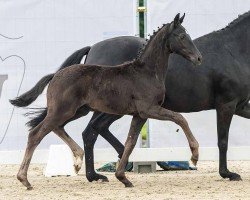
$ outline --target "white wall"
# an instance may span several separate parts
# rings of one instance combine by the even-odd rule
[[[12,0],[0,0],[0,55],[2,59],[12,55],[17,55],[24,59],[26,66],[23,82],[20,93],[27,91],[44,75],[55,71],[64,60],[75,50],[110,37],[121,35],[136,35],[135,0],[73,0],[69,1],[63,0],[28,0],[24,1]],[[196,0],[147,0],[147,6],[148,32],[150,33],[163,23],[170,22],[178,12],[186,13],[185,26],[193,38],[200,36],[217,29],[221,28],[241,14],[250,9],[250,0],[210,0],[206,1]],[[22,114],[29,110],[15,109],[13,118],[10,120],[12,107],[7,101],[16,96],[24,71],[24,62],[18,57],[14,56],[3,61],[0,60],[0,78],[8,78],[4,83],[1,91],[0,104],[0,142],[10,121],[10,127],[4,140],[0,145],[0,150],[9,150],[24,149],[27,139],[28,132],[24,125],[27,120]],[[195,135],[202,146],[216,146],[216,120],[214,111],[185,114]],[[151,147],[187,146],[186,138],[181,130],[176,134],[177,127],[174,123],[150,120]],[[230,136],[230,144],[234,146],[250,146],[250,124],[248,120],[235,117],[232,124]],[[82,146],[81,134],[91,116],[77,120],[66,127],[67,132]],[[111,126],[111,130],[123,143],[127,135],[131,117],[126,117]],[[60,139],[50,133],[38,147],[45,150],[52,143],[61,143]],[[31,106],[34,107],[46,105],[45,93]],[[97,142],[97,147],[110,147],[101,137]],[[4,38],[4,36],[9,37],[13,39]]]
[[[148,33],[152,33],[152,30],[157,29],[161,24],[171,22],[177,13],[187,13],[183,24],[193,39],[213,31],[223,28],[241,14],[250,10],[250,0],[205,0],[207,1],[197,0],[147,0],[147,21],[148,19],[147,29]],[[198,113],[184,114],[187,119],[192,130],[199,142],[201,146],[205,147],[210,146],[217,146],[216,117],[215,111],[206,111]],[[151,147],[167,147],[178,146],[182,147],[187,146],[187,141],[182,130],[178,126],[173,123],[154,120],[150,120],[150,133]],[[235,116],[232,123],[230,131],[229,144],[231,146],[250,146],[250,121],[239,117]],[[180,129],[178,133],[175,130]]]
[[[85,46],[90,45],[107,38],[122,35],[136,35],[136,30],[135,1],[127,0],[49,0],[27,0],[23,1],[13,0],[0,0],[0,56],[3,59],[11,55],[17,55],[24,59],[25,65],[20,58],[15,56],[0,62],[0,79],[8,77],[4,82],[2,86],[0,102],[0,142],[3,137],[9,121],[11,123],[4,140],[0,145],[0,150],[5,150],[24,149],[26,144],[28,131],[25,127],[26,118],[21,115],[29,110],[15,109],[13,117],[11,118],[12,107],[7,100],[16,97],[24,72],[23,84],[21,86],[20,94],[28,90],[43,76],[51,72],[55,72],[62,62],[74,51]],[[70,135],[81,145],[81,133],[90,118],[90,114],[89,116],[72,123],[66,127]],[[119,123],[112,127],[112,130],[125,137],[130,123]],[[53,143],[60,143],[59,139],[51,133],[51,136],[46,137],[38,148],[46,148]],[[30,107],[41,107],[46,105],[45,93]],[[108,146],[104,141],[99,146]]]

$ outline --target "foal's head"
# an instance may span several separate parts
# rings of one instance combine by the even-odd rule
[[[183,26],[181,25],[184,19],[185,15],[185,13],[180,19],[180,14],[177,14],[173,21],[169,26],[169,30],[167,36],[167,40],[166,44],[168,49],[172,52],[180,55],[187,59],[196,65],[197,65],[201,64],[202,60],[202,58],[201,54],[195,45]]]

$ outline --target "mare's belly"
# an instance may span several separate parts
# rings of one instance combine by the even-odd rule
[[[214,94],[211,87],[210,88],[209,84],[189,85],[188,84],[184,85],[179,83],[175,83],[175,87],[170,89],[171,85],[167,86],[166,91],[166,95],[165,100],[163,104],[163,107],[173,111],[186,113],[191,112],[197,112],[199,111],[213,109],[214,107]]]

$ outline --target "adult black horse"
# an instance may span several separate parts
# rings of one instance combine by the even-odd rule
[[[222,177],[232,180],[241,180],[240,175],[229,171],[227,165],[228,135],[233,114],[250,119],[250,40],[250,11],[235,19],[225,28],[219,31],[210,33],[195,40],[195,43],[201,52],[204,60],[201,66],[197,68],[192,67],[190,63],[178,56],[173,55],[169,61],[169,66],[166,81],[166,97],[163,106],[171,110],[179,112],[196,112],[206,110],[216,109],[217,113],[217,124],[219,155],[219,172]],[[79,63],[82,56],[88,53],[87,58],[85,63],[115,65],[135,58],[138,51],[145,42],[145,40],[134,37],[119,37],[98,43],[90,48],[84,48],[76,52],[65,61],[61,68],[66,67],[74,63]],[[83,134],[87,175],[89,181],[101,179],[106,180],[104,176],[98,174],[94,171],[93,160],[93,147],[99,133],[113,145],[121,158],[124,147],[108,130],[110,125],[122,116],[103,114],[95,112],[91,120]],[[54,74],[44,77],[33,89],[11,102],[15,105],[20,107],[28,105],[33,102],[52,78]],[[78,110],[73,120],[80,117],[86,115],[86,110]],[[36,118],[28,123],[32,127],[36,126]],[[41,116],[47,113],[42,113]]]

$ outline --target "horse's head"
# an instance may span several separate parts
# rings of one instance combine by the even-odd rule
[[[182,25],[181,25],[184,19],[185,15],[185,13],[180,19],[180,14],[177,14],[173,21],[170,25],[169,27],[168,36],[168,40],[167,42],[169,50],[172,52],[180,55],[187,59],[196,65],[200,65],[202,61],[202,57],[201,54],[193,42],[191,38]]]

